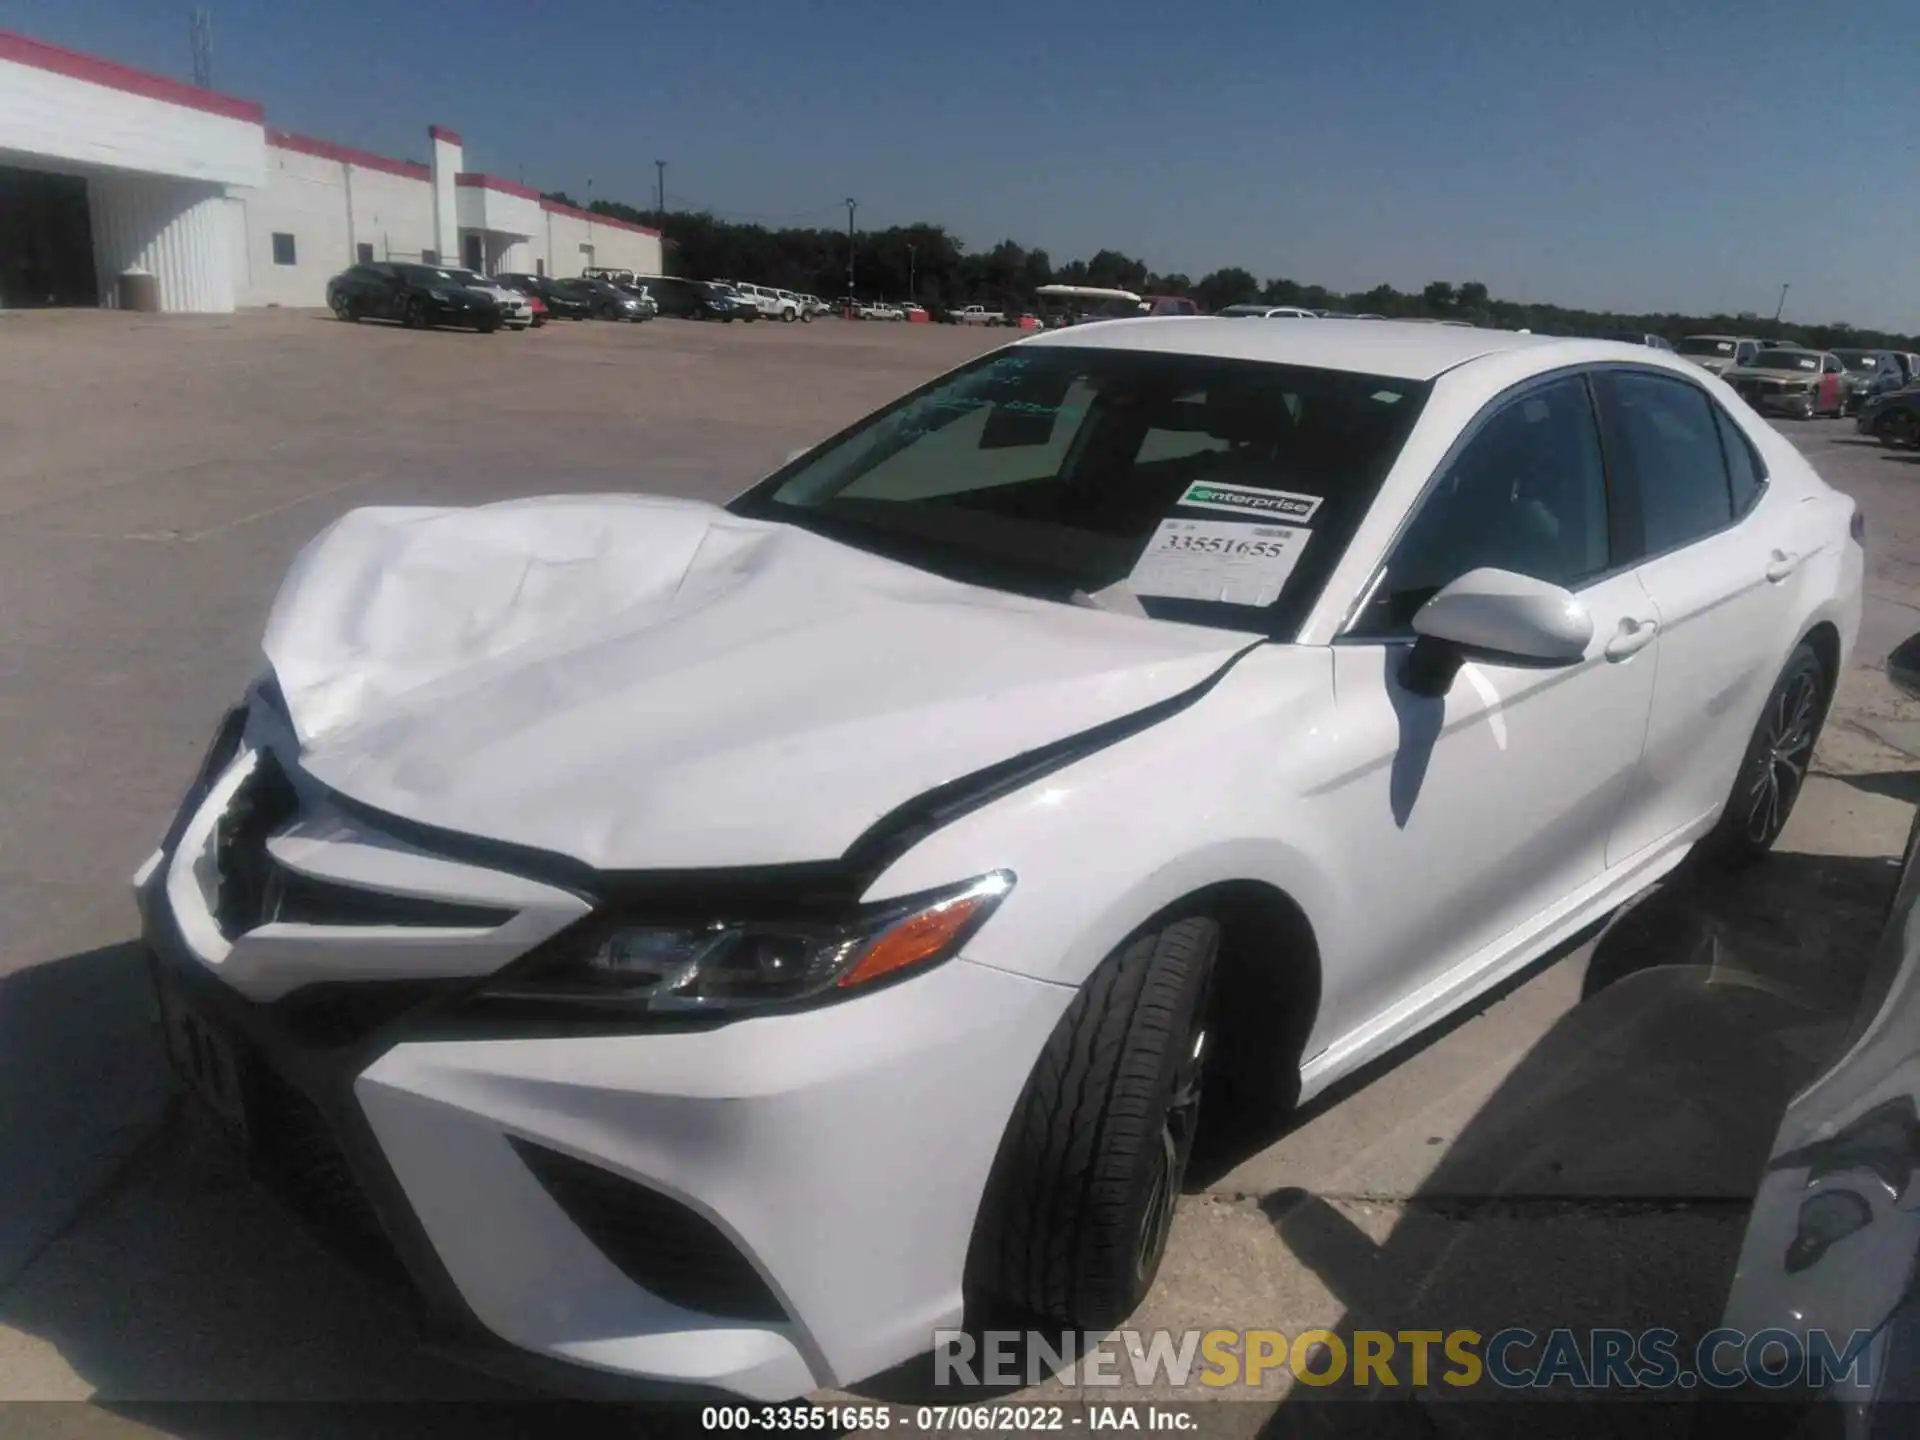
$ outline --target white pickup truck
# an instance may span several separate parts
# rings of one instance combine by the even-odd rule
[[[966,306],[954,313],[954,318],[957,323],[971,325],[982,324],[990,326],[999,326],[1006,323],[1006,318],[1002,312],[990,311],[978,304]]]

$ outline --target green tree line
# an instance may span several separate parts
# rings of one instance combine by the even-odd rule
[[[942,225],[922,222],[854,235],[853,288],[860,297],[953,307],[976,303],[1003,310],[1031,309],[1038,285],[1061,283],[1128,289],[1143,294],[1190,296],[1204,312],[1249,301],[1376,314],[1392,318],[1463,319],[1482,326],[1556,334],[1653,333],[1674,340],[1693,333],[1759,334],[1817,347],[1858,346],[1920,351],[1920,338],[1841,323],[1778,323],[1753,315],[1612,312],[1498,299],[1479,281],[1435,281],[1408,293],[1384,284],[1359,292],[1343,292],[1286,278],[1261,279],[1246,269],[1228,266],[1194,280],[1181,273],[1154,274],[1144,262],[1107,248],[1086,259],[1056,263],[1047,252],[1006,239],[984,251],[971,251]],[[613,201],[594,200],[593,211],[662,230],[668,271],[691,278],[745,281],[832,298],[847,295],[849,243],[845,229],[779,228],[725,221],[709,213],[649,212]]]

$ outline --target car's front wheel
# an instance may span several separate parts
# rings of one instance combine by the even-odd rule
[[[1881,443],[1892,448],[1920,448],[1920,419],[1912,410],[1889,410],[1875,422],[1873,433]]]
[[[1805,641],[1796,648],[1769,695],[1751,737],[1732,790],[1715,829],[1707,838],[1706,848],[1721,859],[1737,864],[1755,861],[1769,850],[1783,829],[1802,790],[1827,711],[1832,684],[1816,652]]]
[[[406,301],[403,312],[403,323],[407,328],[420,329],[428,328],[429,318],[425,303],[419,296],[413,296]]]
[[[1137,935],[1105,959],[1069,1005],[1030,1076],[995,1160],[969,1260],[970,1281],[980,1295],[1075,1328],[1107,1329],[1127,1318],[1149,1291],[1161,1263],[1195,1135],[1208,1042],[1206,1017],[1221,928],[1212,918],[1191,915]]]

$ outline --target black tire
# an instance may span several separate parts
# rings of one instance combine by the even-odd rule
[[[1720,819],[1703,846],[1715,858],[1736,866],[1762,859],[1780,835],[1803,788],[1830,701],[1833,683],[1813,648],[1803,641],[1794,651],[1763,706]]]
[[[424,302],[419,296],[413,296],[406,301],[402,319],[405,326],[412,329],[422,329],[431,328],[431,321]]]
[[[1137,935],[1103,961],[1064,1013],[1026,1084],[994,1162],[969,1258],[969,1280],[977,1295],[1071,1327],[1107,1330],[1135,1311],[1156,1277],[1195,1133],[1207,1036],[1206,1015],[1221,929],[1211,917],[1191,916]]]
[[[1873,434],[1882,444],[1892,448],[1920,448],[1920,420],[1916,420],[1914,413],[1906,410],[1894,410],[1883,415],[1875,422]]]

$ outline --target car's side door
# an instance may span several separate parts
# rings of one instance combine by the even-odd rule
[[[1335,801],[1325,811],[1357,873],[1349,960],[1327,982],[1320,1033],[1326,1040],[1372,1025],[1427,986],[1448,990],[1521,951],[1569,901],[1604,884],[1606,839],[1632,787],[1652,697],[1657,636],[1651,604],[1631,571],[1618,563],[1609,486],[1588,380],[1581,372],[1561,372],[1494,400],[1467,430],[1440,468],[1333,648],[1340,746],[1354,768],[1328,783]],[[1470,657],[1443,696],[1422,694],[1403,679],[1415,612],[1442,587],[1481,566],[1503,569],[1565,586],[1591,614],[1594,635],[1582,659],[1556,668]]]
[[[1701,387],[1678,375],[1619,368],[1595,377],[1611,465],[1640,556],[1635,573],[1658,609],[1661,636],[1652,709],[1632,812],[1609,841],[1609,861],[1616,864],[1710,818],[1728,795],[1765,698],[1797,637],[1786,633],[1797,610],[1806,546],[1804,527],[1795,525],[1796,498],[1767,486],[1763,460],[1738,421]]]

